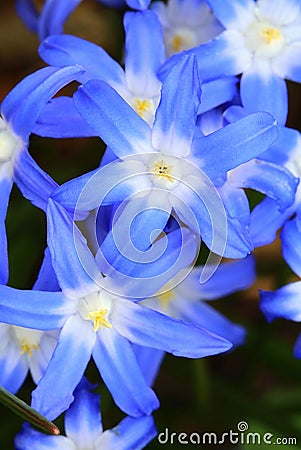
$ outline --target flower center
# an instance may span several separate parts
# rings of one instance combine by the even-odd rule
[[[281,39],[282,36],[279,30],[275,28],[266,28],[261,31],[261,35],[264,39],[267,44],[271,44],[273,40],[276,40]]]
[[[129,98],[128,102],[140,117],[145,120],[145,121],[151,125],[152,125],[155,117],[155,113],[157,104],[157,98],[151,98],[135,97],[130,99]],[[158,100],[159,102],[159,98],[158,96]]]
[[[108,328],[112,328],[110,321],[110,314],[112,306],[112,300],[106,292],[102,291],[97,292],[93,293],[79,299],[78,310],[79,314],[84,320],[88,320],[93,322],[93,327],[95,332],[104,327]]]
[[[276,27],[268,21],[254,21],[248,28],[246,32],[245,37],[246,47],[255,54],[258,58],[269,58],[273,57],[278,54],[282,51],[285,45],[285,41],[280,29]]]
[[[86,320],[90,320],[94,322],[94,331],[97,331],[98,329],[103,327],[112,328],[112,326],[110,322],[109,322],[107,318],[109,310],[107,309],[99,309],[101,310],[94,311],[90,311],[86,317]]]
[[[175,295],[172,289],[171,289],[159,295],[158,294],[158,298],[161,304],[162,308],[162,309],[166,310],[171,300],[172,301],[175,297]]]
[[[26,354],[28,357],[32,357],[34,351],[40,349],[39,345],[41,337],[43,333],[42,331],[29,329],[17,326],[12,326],[13,333],[16,341],[20,349],[20,355]]]
[[[154,167],[152,173],[153,173],[159,177],[157,178],[164,178],[168,180],[169,182],[174,183],[174,180],[172,175],[171,174],[171,169],[174,167],[171,165],[169,165],[163,160],[159,161],[155,161],[154,163]]]
[[[195,46],[197,42],[195,32],[185,28],[179,28],[168,36],[168,32],[165,40],[167,52],[168,56],[191,48]]]

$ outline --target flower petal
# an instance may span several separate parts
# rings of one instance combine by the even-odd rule
[[[197,327],[193,325],[167,316],[143,306],[126,300],[118,300],[115,305],[111,315],[112,320],[117,331],[132,342],[143,346],[160,349],[178,356],[183,356],[191,358],[198,358],[223,352],[229,350],[232,346],[230,342],[223,338],[208,331],[204,328]]]
[[[260,308],[263,313],[269,322],[277,318],[283,318],[294,321],[299,322],[301,321],[300,293],[301,291],[301,282],[294,282],[296,283],[291,283],[281,288],[274,292],[260,290]]]
[[[297,187],[300,179],[294,177],[292,173],[287,169],[276,164],[257,159],[254,159],[236,168],[231,174],[230,181],[231,185],[241,188],[250,188],[262,193],[275,200],[276,200],[279,208],[282,212],[293,204]]]
[[[63,31],[64,24],[69,16],[76,8],[80,4],[82,0],[53,0],[45,2],[39,20],[39,24],[38,31],[39,39],[42,40],[49,35],[62,33]]]
[[[52,436],[46,435],[30,427],[26,424],[23,429],[16,437],[14,442],[16,450],[74,450],[74,444],[71,440],[64,436]]]
[[[53,99],[47,103],[45,107],[39,116],[32,132],[40,136],[56,138],[83,137],[89,137],[97,135],[94,129],[89,126],[82,118],[75,106],[72,98],[62,96]]]
[[[111,430],[106,430],[103,434],[98,442],[99,448],[104,448],[107,450],[127,450],[131,449],[140,450],[144,449],[151,440],[156,436],[157,432],[152,416],[144,416],[136,418],[127,416],[126,418],[121,421],[118,425]]]
[[[62,289],[68,297],[76,299],[89,293],[99,290],[99,283],[102,277],[95,263],[92,255],[82,234],[73,222],[71,218],[61,205],[50,199],[47,212],[48,234],[48,244],[52,259],[52,264]]]
[[[104,82],[97,80],[93,80],[88,82],[74,94],[74,98],[75,104],[81,114],[91,127],[95,129],[97,133],[112,149],[117,156],[121,158],[129,154],[153,151],[150,142],[150,127],[126,102],[114,89]]]
[[[285,260],[296,274],[300,277],[301,275],[301,240],[300,238],[301,234],[300,229],[295,219],[289,221],[285,224],[281,234],[282,246],[282,250],[283,256]]]
[[[15,163],[14,168],[14,180],[25,198],[31,201],[36,206],[46,211],[48,200],[51,194],[58,186],[56,182],[45,172],[39,167],[29,154],[27,150],[24,149],[20,154]]]
[[[85,40],[75,36],[63,34],[59,35],[50,36],[43,41],[39,48],[39,53],[42,59],[50,65],[58,67],[79,65],[86,71],[79,76],[82,83],[90,79],[97,79],[122,86],[124,83],[124,73],[120,65],[112,58],[100,47],[91,42]]]
[[[114,329],[102,328],[97,333],[97,341],[93,351],[93,357],[101,375],[113,398],[118,407],[131,416],[138,417],[145,414],[149,415],[153,410],[158,408],[159,404],[158,400],[151,388],[147,384],[139,367],[132,348],[128,340],[118,334]]]
[[[92,392],[93,387],[84,377],[74,393],[75,398],[65,415],[65,426],[66,434],[73,442],[77,444],[78,448],[93,448],[95,441],[102,433],[102,426],[100,410],[100,396]]]
[[[6,285],[8,279],[8,264],[7,241],[6,230],[5,226],[5,222],[10,194],[12,186],[12,181],[10,177],[1,177],[0,182],[0,195],[1,199],[0,206],[0,252],[1,256],[0,273],[0,284]]]
[[[218,0],[208,0],[208,3],[217,19],[227,28],[239,28],[244,29],[254,18],[254,8],[255,6],[253,0],[224,0],[222,3]]]
[[[278,132],[274,118],[269,113],[262,112],[249,115],[207,136],[201,138],[195,139],[194,143],[195,151],[198,155],[200,168],[212,179],[224,176],[227,171],[249,160],[254,158],[267,149],[277,138]]]
[[[244,72],[241,79],[240,91],[242,103],[248,112],[267,111],[273,115],[280,125],[285,125],[287,114],[288,95],[285,81],[277,75],[273,73],[269,62],[261,60],[255,61],[250,70]]]
[[[50,420],[53,420],[69,407],[74,398],[73,392],[80,381],[83,375],[90,358],[95,341],[95,335],[93,327],[89,321],[84,321],[77,315],[73,315],[67,321],[61,332],[57,346],[46,370],[36,389],[32,392],[32,407]],[[81,333],[77,332],[81,329]]]
[[[16,3],[16,10],[18,14],[20,17],[31,31],[36,32],[37,32],[39,15],[38,14],[33,0],[17,0]]]
[[[46,67],[39,70],[23,79],[18,85],[13,88],[3,101],[1,107],[2,114],[6,121],[11,124],[15,133],[26,141],[30,134],[38,117],[48,100],[50,100],[54,94],[67,84],[74,80],[82,72],[82,68],[78,66],[72,66],[59,69],[52,67]]]
[[[11,287],[0,285],[0,314],[2,322],[29,328],[44,330],[60,328],[65,322],[67,317],[74,312],[74,306],[73,302],[66,298],[62,292],[46,292],[34,290],[19,290]]]
[[[125,73],[128,89],[137,95],[141,95],[147,97],[152,97],[159,94],[161,83],[156,75],[159,68],[164,61],[165,57],[165,53],[161,27],[156,15],[151,11],[144,11],[142,12],[127,12],[124,17],[124,25],[126,36],[126,45]]]
[[[162,86],[160,103],[156,112],[156,118],[153,126],[152,141],[154,148],[163,151],[173,154],[182,156],[186,156],[190,149],[190,144],[194,135],[197,113],[200,105],[201,91],[197,63],[195,57],[186,55],[181,58],[166,77]]]

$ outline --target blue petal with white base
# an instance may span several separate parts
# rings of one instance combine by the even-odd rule
[[[155,409],[159,408],[159,402],[153,391],[148,386],[139,367],[130,343],[113,329],[103,328],[98,331],[96,344],[93,351],[93,357],[101,375],[104,381],[111,393],[116,404],[125,412],[134,417],[138,417],[142,415],[149,414]]]
[[[95,334],[89,322],[85,322],[77,315],[72,315],[67,321],[61,332],[57,346],[45,373],[32,394],[32,407],[50,420],[53,420],[69,407],[74,398],[73,392],[80,381],[83,375],[90,358],[95,341]],[[77,332],[81,329],[81,333]],[[52,387],[55,386],[55,391]]]
[[[281,288],[274,292],[266,291],[260,291],[260,308],[263,313],[269,322],[277,318],[283,318],[294,321],[299,322],[301,321],[301,309],[300,304],[301,286],[301,282],[294,282],[296,283],[291,283]]]

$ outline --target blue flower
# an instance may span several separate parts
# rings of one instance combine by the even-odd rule
[[[0,269],[0,284],[6,284],[8,279],[7,247],[5,225],[4,223],[13,181],[17,184],[23,195],[35,205],[45,210],[48,198],[57,185],[33,160],[27,150],[29,143],[29,137],[33,130],[37,118],[47,102],[56,92],[75,78],[81,70],[79,67],[71,67],[59,69],[49,67],[41,69],[23,79],[4,99],[1,105],[0,132],[0,241],[1,262]]]
[[[211,41],[193,49],[193,53],[197,55],[200,66],[200,74],[203,79],[242,74],[240,87],[242,103],[250,111],[268,111],[281,123],[285,122],[287,114],[287,89],[284,79],[292,80],[297,82],[301,81],[301,67],[300,63],[301,49],[301,23],[300,4],[298,0],[262,0],[258,1],[250,0],[226,0],[222,2],[218,0],[208,0],[208,4],[212,9],[215,16],[225,28],[223,32]],[[172,59],[167,62],[166,71],[174,63]]]
[[[125,450],[133,449],[138,450],[143,449],[157,434],[152,416],[143,416],[138,418],[126,417],[116,426],[109,430],[103,430],[102,422],[100,412],[100,396],[92,392],[93,387],[84,378],[79,385],[75,392],[75,399],[66,413],[65,418],[65,424],[66,436],[48,436],[31,428],[27,425],[23,425],[23,430],[15,437],[15,446],[16,450],[39,450],[43,449],[62,450],[90,448],[88,449]]]
[[[124,69],[101,48],[94,44],[74,36],[66,35],[51,36],[44,40],[39,49],[40,56],[50,65],[60,67],[77,64],[85,69],[85,73],[78,77],[79,83],[84,83],[90,80],[101,80],[106,82],[116,90],[138,114],[152,126],[160,99],[161,91],[161,82],[156,74],[165,60],[165,53],[161,27],[155,13],[151,11],[135,12],[127,12],[124,17],[125,39],[125,65]],[[46,133],[50,137],[65,136],[95,136],[95,131],[84,122],[74,107],[72,100],[67,97],[60,97],[53,100],[43,111],[35,128],[37,134]],[[199,114],[232,99],[236,91],[237,80],[234,76],[216,80],[210,80],[202,85],[201,101],[198,112]],[[69,114],[62,115],[62,110]],[[139,34],[139,40],[135,39]]]
[[[151,285],[156,290],[168,280],[161,277],[159,286],[156,285],[156,276],[146,287],[135,279],[135,272],[126,287],[123,278],[119,284],[117,279],[102,276],[81,234],[73,225],[72,220],[59,204],[49,200],[48,213],[48,242],[56,275],[63,292],[20,291],[4,286],[0,289],[0,311],[2,322],[39,329],[47,329],[62,328],[58,343],[47,369],[32,396],[32,406],[37,410],[51,419],[56,417],[67,408],[73,399],[73,393],[83,374],[92,354],[101,375],[118,406],[133,417],[151,413],[158,405],[158,401],[154,393],[149,387],[138,365],[131,343],[166,351],[178,355],[195,358],[223,352],[232,347],[231,343],[225,339],[200,327],[168,317],[123,297],[135,293],[139,299],[144,291],[151,295]]]
[[[77,204],[77,210],[91,210],[101,205],[124,201],[124,217],[132,218],[137,215],[131,226],[133,239],[139,240],[140,251],[149,247],[151,230],[156,229],[158,234],[163,229],[173,210],[182,221],[196,233],[201,235],[204,242],[214,253],[223,254],[225,248],[225,256],[236,258],[246,256],[252,249],[246,230],[237,220],[227,217],[221,199],[214,186],[214,180],[225,176],[226,172],[260,154],[277,138],[277,130],[273,119],[268,113],[258,113],[249,116],[207,136],[195,136],[197,119],[201,90],[197,66],[193,57],[184,56],[173,69],[163,83],[160,103],[156,111],[155,119],[152,129],[107,83],[97,80],[89,81],[74,94],[74,101],[81,114],[120,159],[96,171],[66,184],[53,195],[54,199],[69,208]],[[108,248],[112,248],[113,238],[108,234]],[[124,221],[120,220],[121,227]]]
[[[222,25],[217,21],[205,0],[170,0],[166,3],[159,1],[153,2],[151,8],[157,15],[162,26],[166,53],[168,57],[181,51],[190,49],[199,45],[217,36],[223,29]]]

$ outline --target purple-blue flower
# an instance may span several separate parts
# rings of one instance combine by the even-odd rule
[[[76,390],[74,400],[67,412],[65,416],[65,428],[66,436],[48,436],[32,428],[27,424],[23,425],[23,430],[15,437],[15,446],[16,450],[76,450],[86,449],[127,450],[133,449],[138,450],[142,449],[155,437],[157,433],[152,416],[144,416],[137,418],[129,417],[125,417],[118,425],[111,429],[103,430],[102,420],[100,412],[100,396],[92,391],[93,387],[87,380],[83,379]]]

